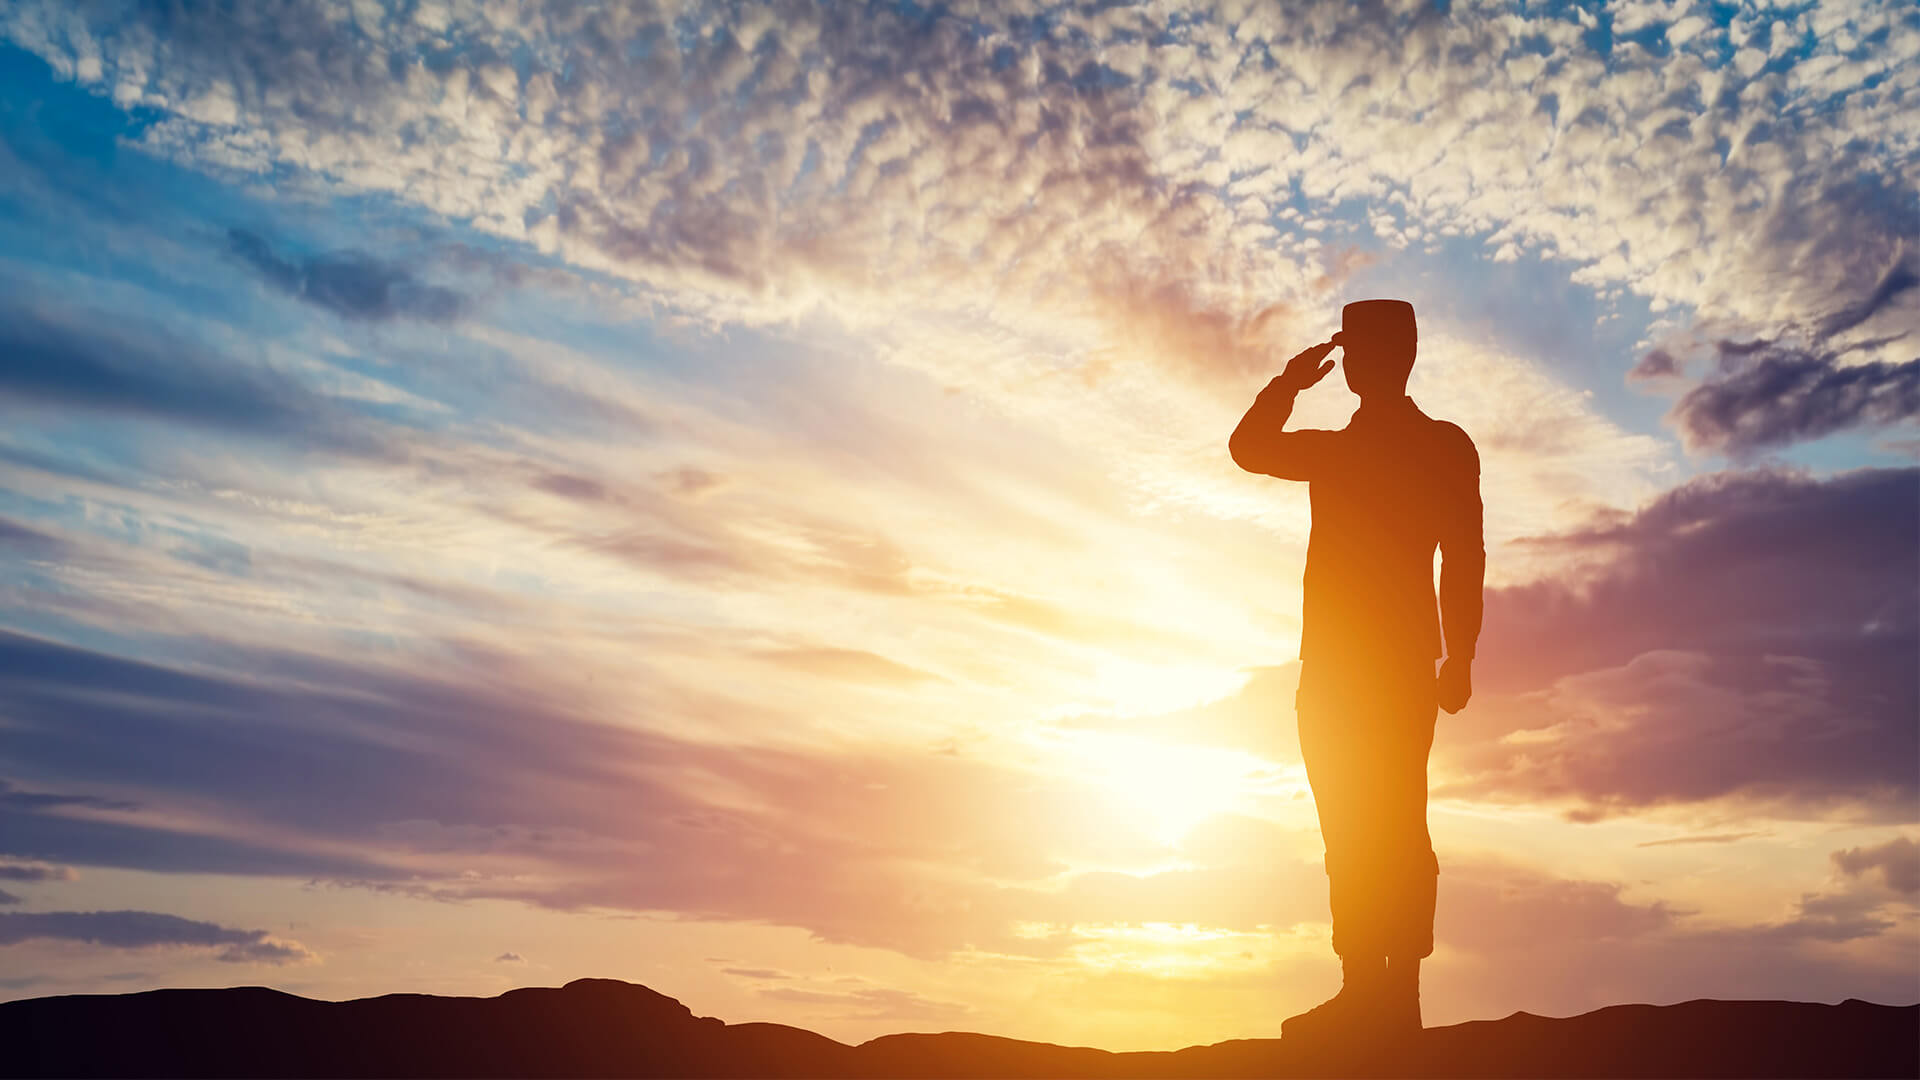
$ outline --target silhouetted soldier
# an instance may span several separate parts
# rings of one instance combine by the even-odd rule
[[[1245,470],[1309,483],[1312,521],[1305,572],[1300,682],[1296,699],[1300,743],[1323,834],[1335,950],[1343,961],[1343,987],[1334,998],[1283,1023],[1283,1036],[1411,1034],[1420,1028],[1418,973],[1420,960],[1430,954],[1438,869],[1426,823],[1426,769],[1439,707],[1457,713],[1471,694],[1470,668],[1481,623],[1484,558],[1478,452],[1460,427],[1427,417],[1404,392],[1417,347],[1414,311],[1404,300],[1369,300],[1345,305],[1339,334],[1299,354],[1262,390],[1230,438],[1230,455]],[[1344,429],[1283,431],[1297,393],[1319,382],[1335,364],[1324,359],[1337,344],[1345,349],[1345,379],[1362,402]],[[1433,563],[1436,546],[1443,557],[1436,612]],[[1443,628],[1447,656],[1436,678]]]

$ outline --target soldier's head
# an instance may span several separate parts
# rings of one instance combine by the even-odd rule
[[[1413,306],[1404,300],[1371,299],[1346,304],[1343,308],[1341,330],[1332,340],[1344,349],[1342,369],[1349,389],[1364,400],[1373,397],[1396,397],[1404,393],[1417,350],[1417,332]]]

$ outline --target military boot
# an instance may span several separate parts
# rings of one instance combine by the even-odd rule
[[[1361,958],[1342,957],[1343,986],[1335,996],[1306,1012],[1286,1019],[1282,1025],[1282,1038],[1315,1042],[1370,1038],[1377,1029],[1380,985],[1386,974],[1384,957]]]
[[[1412,1038],[1422,1030],[1419,996],[1419,958],[1390,958],[1379,985],[1377,1015],[1382,1035],[1395,1039]]]

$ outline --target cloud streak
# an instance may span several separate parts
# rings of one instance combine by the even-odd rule
[[[78,875],[69,867],[34,864],[0,863],[0,880],[30,882],[53,881],[72,881]]]
[[[8,358],[0,370],[0,400],[30,407],[159,421],[256,438],[290,442],[317,450],[362,457],[386,456],[391,450],[368,422],[342,409],[283,372],[222,357],[203,345],[179,339],[157,327],[96,318],[90,313],[45,301],[30,305],[17,296],[0,306],[0,353]]]
[[[122,910],[79,912],[0,913],[0,947],[38,939],[64,940],[120,949],[155,947],[194,947],[216,949],[216,960],[227,963],[259,963],[278,965],[311,961],[315,956],[299,942],[277,939],[260,930],[238,930],[167,914],[146,911]]]
[[[375,321],[397,318],[412,318],[444,323],[459,315],[466,301],[453,290],[423,283],[408,269],[360,252],[330,252],[289,259],[276,252],[266,238],[237,226],[228,230],[229,249],[274,289],[348,319]]]

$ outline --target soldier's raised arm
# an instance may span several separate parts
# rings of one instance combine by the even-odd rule
[[[1332,342],[1315,345],[1291,358],[1282,373],[1274,377],[1256,398],[1229,439],[1229,451],[1235,463],[1247,471],[1300,481],[1312,480],[1332,451],[1331,442],[1336,432],[1315,429],[1283,431],[1298,393],[1320,381],[1335,365],[1325,358],[1334,346]]]

